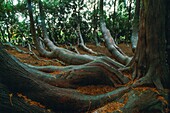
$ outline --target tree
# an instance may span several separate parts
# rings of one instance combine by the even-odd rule
[[[140,0],[136,0],[135,14],[133,21],[133,24],[132,28],[133,26],[132,31],[131,41],[132,45],[132,51],[134,52],[136,48],[138,39],[139,23],[139,19],[140,5]]]
[[[168,65],[170,65],[169,61],[170,57],[169,48],[170,43],[169,38],[170,34],[169,29],[170,23],[169,14],[170,16],[169,0],[152,0],[146,1],[142,0],[142,5],[140,19],[140,27],[138,44],[134,57],[128,65],[134,67],[134,71],[133,78],[136,82],[133,82],[127,77],[122,74],[120,70],[125,67],[124,65],[112,60],[107,57],[100,58],[88,56],[83,59],[82,56],[79,56],[63,49],[59,49],[60,57],[66,55],[71,56],[71,59],[66,60],[71,62],[74,55],[76,59],[80,58],[82,62],[75,62],[83,65],[78,65],[62,67],[53,67],[49,66],[41,67],[27,65],[20,62],[12,56],[6,53],[1,44],[0,47],[0,60],[1,64],[0,67],[1,93],[4,94],[0,97],[7,103],[0,103],[0,107],[4,110],[4,113],[8,112],[8,110],[12,110],[14,112],[27,112],[27,110],[33,112],[48,112],[45,109],[31,106],[16,96],[17,93],[21,93],[31,99],[41,103],[55,112],[83,112],[90,111],[96,108],[114,100],[121,101],[125,93],[130,95],[127,101],[121,109],[123,113],[134,113],[138,112],[142,113],[161,112],[166,112],[166,108],[167,104],[163,97],[167,94],[164,89],[168,87],[170,73]],[[105,94],[95,96],[85,95],[78,92],[74,89],[68,89],[71,88],[75,88],[78,86],[88,84],[106,84],[113,85],[117,88],[113,91]],[[134,89],[141,86],[147,86],[151,88],[141,93]],[[61,72],[53,77],[48,73],[56,71]],[[55,56],[59,47],[49,46],[49,48],[55,49]],[[47,45],[52,45],[49,39],[44,39]],[[87,61],[86,58],[94,58]],[[158,88],[155,92],[153,89]],[[109,33],[107,29],[106,35]],[[118,86],[123,84],[125,86]]]
[[[167,25],[164,23],[168,23],[167,17],[169,9],[166,9],[162,6],[166,6],[166,2],[168,3],[168,1],[158,1],[155,4],[154,0],[149,2],[144,2],[142,9],[140,27],[139,36],[140,38],[138,42],[137,50],[134,59],[135,57],[135,69],[134,78],[141,78],[140,82],[142,85],[143,81],[145,84],[154,83],[158,89],[163,89],[164,86],[168,87],[169,74],[169,68],[167,65],[167,53],[165,52],[167,47],[166,42],[167,39],[168,41],[168,34],[166,31],[168,24]],[[153,9],[155,11],[150,11]],[[162,15],[159,15],[159,11],[160,13]],[[159,30],[161,29],[162,31]]]
[[[105,41],[106,46],[110,52],[114,57],[114,58],[123,64],[126,64],[124,65],[128,64],[131,58],[130,58],[122,52],[120,48],[118,47],[113,39],[113,37],[112,37],[110,32],[109,29],[107,29],[104,17],[103,2],[103,0],[100,0],[100,24],[101,30],[103,34]]]

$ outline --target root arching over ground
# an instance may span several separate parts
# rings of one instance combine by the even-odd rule
[[[13,104],[21,101],[26,102],[22,98],[14,97],[19,93],[27,97],[32,100],[38,102],[46,107],[39,109],[39,106],[35,106],[33,110],[37,110],[37,112],[48,111],[55,112],[95,112],[103,112],[110,104],[118,107],[112,108],[112,112],[118,112],[122,111],[123,113],[134,112],[150,112],[154,109],[157,111],[166,110],[167,104],[165,99],[166,95],[164,93],[160,94],[156,89],[148,87],[138,88],[134,88],[131,86],[132,82],[131,77],[123,75],[125,74],[117,69],[126,67],[107,57],[101,58],[85,64],[81,65],[59,66],[39,66],[24,64],[14,58],[9,56],[4,51],[0,53],[2,58],[9,62],[1,62],[4,64],[2,68],[12,68],[8,70],[8,74],[2,74],[7,72],[1,72],[3,79],[3,83],[8,87],[5,91],[6,95],[10,94],[12,93],[8,91],[12,91],[13,97],[11,98],[15,98]],[[103,87],[103,85],[106,87],[105,85],[113,87],[113,89],[104,93],[100,94],[89,94],[84,91],[81,91],[81,87],[93,86],[95,85]],[[17,104],[10,109],[15,109],[19,106]],[[156,105],[162,105],[157,109]],[[145,104],[146,99],[149,104]],[[23,106],[31,106],[27,104]],[[12,64],[14,67],[10,67]],[[138,102],[142,99],[142,102]],[[148,108],[152,110],[148,111]],[[4,87],[1,89],[5,89]],[[8,83],[5,82],[8,81]]]

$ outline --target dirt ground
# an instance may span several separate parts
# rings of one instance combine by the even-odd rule
[[[50,65],[60,66],[64,65],[62,64],[61,63],[47,58],[43,58],[39,56],[36,50],[33,50],[37,55],[39,57],[39,61],[34,55],[20,53],[18,52],[14,49],[7,47],[7,51],[11,54],[18,58],[21,62],[33,65],[41,66]],[[90,95],[96,95],[105,93],[114,90],[114,87],[108,86],[87,86],[83,87],[79,87],[77,90],[80,92]],[[116,110],[120,110],[118,109],[124,105],[121,103],[116,102],[112,102],[100,108],[93,111],[92,113],[106,113],[111,112]],[[110,57],[112,57],[111,55],[105,47],[104,44],[101,44],[101,46],[97,47],[95,45],[91,44],[87,44],[87,47],[91,48],[93,51],[102,53]],[[132,56],[133,54],[131,50],[131,46],[126,44],[120,44],[118,45],[128,56]],[[77,47],[78,51],[82,54],[89,54],[84,51]],[[19,47],[20,49],[25,51],[28,52],[28,48],[25,48]],[[63,47],[65,47],[64,45]]]

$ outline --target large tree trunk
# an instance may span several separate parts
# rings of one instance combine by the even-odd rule
[[[170,78],[169,68],[168,65],[167,60],[166,44],[166,40],[169,40],[167,29],[169,25],[164,23],[169,23],[169,19],[165,18],[168,17],[165,15],[169,15],[169,6],[165,3],[169,1],[167,0],[153,0],[145,1],[143,0],[142,7],[142,11],[140,17],[140,27],[138,44],[136,52],[135,61],[135,71],[133,75],[134,79],[138,78],[142,78],[138,80],[136,84],[141,85],[152,85],[154,84],[158,89],[162,89],[168,87],[169,82]]]
[[[166,3],[166,19],[165,24],[166,26],[165,31],[166,29],[165,34],[167,42],[167,45],[166,43],[168,57],[167,60],[168,58],[168,63],[170,67],[170,59],[169,61],[170,57],[170,38],[167,37],[170,37],[170,11],[169,4],[170,6],[170,1],[167,0]]]

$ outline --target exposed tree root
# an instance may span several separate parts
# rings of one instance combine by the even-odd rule
[[[67,44],[66,46],[65,44],[66,49],[67,49],[74,52],[78,54],[80,54],[76,47],[73,47],[71,43],[68,48]]]
[[[154,98],[160,95],[155,94],[148,96],[148,99],[146,98],[148,102],[146,106],[144,102],[146,95],[151,93],[141,93],[139,97],[135,92],[135,97],[133,96],[134,92],[131,91],[131,87],[136,87],[140,85],[134,83],[130,86],[122,87],[118,87],[113,91],[108,93],[95,96],[87,95],[80,93],[73,89],[66,89],[69,88],[75,88],[79,86],[87,85],[92,84],[105,84],[117,86],[125,84],[130,80],[117,70],[120,68],[124,68],[124,66],[106,57],[102,57],[91,62],[81,65],[77,65],[62,67],[47,66],[39,67],[35,66],[25,65],[21,63],[13,57],[9,56],[6,52],[2,50],[0,54],[0,61],[1,63],[0,68],[5,71],[0,71],[0,75],[1,82],[8,87],[11,92],[15,95],[17,93],[21,93],[31,99],[42,104],[51,109],[55,112],[75,112],[75,113],[91,111],[112,101],[117,100],[123,96],[123,95],[128,93],[130,95],[129,99],[123,108],[119,109],[126,113],[130,112],[134,113],[138,112],[149,113],[150,109],[158,111],[165,110],[166,104],[159,100],[157,100]],[[138,102],[142,99],[144,101]],[[64,88],[58,88],[62,86]]]
[[[127,65],[131,60],[131,58],[126,55],[116,44],[112,36],[111,35],[110,31],[109,30],[108,28],[107,30],[106,24],[104,18],[103,4],[103,0],[101,0],[100,3],[100,27],[103,34],[106,46],[109,51],[117,61],[125,65]]]
[[[111,35],[109,30],[107,28],[105,22],[101,21],[100,23],[101,25],[101,29],[103,33],[106,45],[106,46],[110,52],[114,57],[116,60],[126,65],[127,64],[131,61],[131,58],[126,55],[115,43]]]
[[[34,56],[37,60],[40,60],[46,62],[54,62],[54,61],[58,62],[63,65],[67,65],[65,63],[57,59],[49,60],[41,59],[37,56],[39,55],[36,55],[34,51],[32,51],[31,46],[29,46],[29,50]]]
[[[155,87],[160,90],[164,90],[163,85],[161,81],[161,79],[157,74],[159,73],[155,73],[154,68],[154,66],[150,66],[152,67],[150,68],[149,69],[145,76],[141,77],[142,78],[137,78],[137,79],[133,85],[131,86],[133,87],[146,86],[150,86]]]
[[[77,29],[78,33],[76,31],[77,37],[78,35],[80,40],[78,41],[80,41],[79,44],[79,46],[85,51],[92,54],[97,55],[98,55],[98,53],[93,51],[93,50],[87,47],[87,45],[86,47],[81,33],[80,26],[78,23]]]
[[[34,22],[32,14],[32,10],[30,9],[29,8],[29,12],[31,23],[30,21],[31,30],[36,47],[37,51],[39,52],[41,56],[44,56],[50,58],[57,58],[57,59],[62,61],[68,64],[74,65],[78,65],[87,63],[92,61],[98,58],[99,57],[94,56],[84,55],[80,55],[63,48],[60,48],[55,45],[54,44],[48,37],[46,32],[45,23],[45,22],[42,18],[42,29],[44,34],[43,41],[49,50],[48,52],[42,45],[42,41],[38,38],[36,36]],[[123,53],[119,48],[112,45],[113,43],[111,40],[111,45],[109,40],[111,39],[114,40],[109,36],[108,38],[108,33],[110,33],[106,27],[107,26],[102,26],[102,28],[104,32],[104,36],[107,38],[108,42],[109,48],[111,47],[112,48],[108,50],[111,50],[115,55],[115,59],[116,59],[121,62],[121,63],[126,64],[129,62],[130,62],[130,58],[123,54]],[[43,14],[40,15],[43,17]],[[31,3],[28,4],[31,5]],[[83,37],[81,36],[80,36],[81,38]],[[106,24],[101,24],[104,25]],[[79,31],[80,32],[80,28]],[[78,33],[80,34],[82,33]]]
[[[1,64],[0,68],[5,71],[0,71],[1,83],[2,83],[8,87],[11,92],[16,93],[21,93],[26,96],[35,101],[39,102],[44,105],[50,108],[56,112],[60,111],[65,112],[84,112],[89,110],[90,111],[105,104],[114,100],[121,97],[123,94],[130,90],[130,88],[128,87],[122,87],[108,93],[96,96],[85,95],[77,92],[76,90],[59,88],[46,82],[46,81],[53,82],[49,80],[55,80],[53,76],[48,76],[48,74],[44,75],[44,80],[40,79],[43,74],[39,72],[39,76],[37,71],[35,71],[25,66],[15,59],[11,57],[4,51],[3,50],[0,54],[0,59],[2,66]],[[88,77],[88,72],[91,71],[95,72],[96,67],[91,66],[90,68],[90,65],[88,69],[90,71],[86,72],[82,72],[84,73],[84,77],[86,74]],[[71,75],[71,73],[68,75],[63,75],[63,77],[69,78],[67,77]],[[73,74],[77,74],[80,76],[76,76],[75,78],[81,76],[81,74],[79,75],[77,72]],[[66,79],[62,78],[64,79],[63,83],[67,83]],[[98,77],[93,77],[95,78],[88,78],[93,80],[93,79]],[[96,75],[98,76],[100,72],[103,72],[101,71]],[[106,77],[101,77],[102,79]],[[13,65],[13,67],[10,66]],[[5,69],[8,68],[8,70]],[[59,81],[54,81],[57,82]]]
[[[2,84],[0,84],[1,103],[0,101],[0,103],[1,113],[27,113],[31,111],[33,113],[54,113],[51,109],[49,112],[46,108],[42,108],[38,106],[34,105],[31,105],[24,100],[20,98],[15,94],[8,90],[8,88]],[[11,97],[9,96],[12,95]]]
[[[34,69],[45,72],[50,73],[57,71],[72,70],[76,68],[77,67],[81,67],[82,65],[71,65],[63,67],[64,66],[34,66],[27,64],[28,66]],[[115,61],[108,57],[102,56],[101,57],[97,57],[99,58],[89,63],[83,65],[89,65],[90,65],[96,62],[101,62],[103,66],[104,65],[107,65],[108,67],[112,67],[116,69],[117,69],[121,68],[119,69],[126,68],[125,66]]]
[[[112,67],[106,63],[105,63],[101,61],[94,61],[83,65],[69,66],[62,67],[48,66],[34,66],[28,65],[30,68],[49,73],[54,73],[53,78],[55,74],[56,79],[52,80],[48,80],[49,83],[57,85],[59,87],[66,87],[66,86],[62,86],[65,84],[60,84],[59,80],[60,81],[68,81],[68,83],[73,84],[78,86],[79,85],[105,84],[117,86],[119,84],[123,84],[128,82],[129,80],[128,78],[123,75],[123,74],[113,67]],[[45,78],[41,76],[38,78],[42,80]],[[73,87],[72,84],[70,87]],[[47,75],[42,74],[45,76]],[[47,80],[46,81],[47,83]],[[53,81],[55,82],[52,82]],[[70,86],[67,86],[68,87]]]
[[[7,46],[11,48],[16,50],[17,52],[27,54],[32,54],[32,53],[24,51],[25,50],[22,50],[16,46],[12,44],[9,42],[7,43],[3,43],[4,46]]]
[[[159,94],[156,90],[156,89],[144,87],[142,88],[136,88],[127,93],[128,95],[128,100],[126,100],[125,106],[120,109],[122,113],[167,113],[168,111],[167,106],[167,102],[164,96]],[[167,99],[167,94],[166,97]]]

